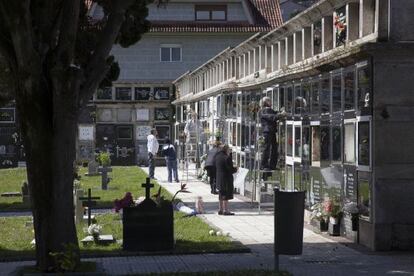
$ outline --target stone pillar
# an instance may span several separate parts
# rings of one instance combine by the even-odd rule
[[[276,71],[280,69],[280,44],[281,43],[277,42],[271,45],[272,49],[271,47],[272,51],[272,72]]]
[[[286,47],[287,55],[286,53],[287,65],[289,65],[293,64],[294,60],[294,45],[293,40],[294,42],[294,38],[293,34],[289,36],[286,39],[287,42]]]
[[[414,41],[414,1],[410,0],[401,0],[395,1],[389,1],[390,5],[389,10],[390,19],[389,17],[389,29],[390,40],[394,42],[407,41]]]
[[[248,73],[248,53],[245,53],[243,56],[243,77],[246,77]]]
[[[229,79],[234,77],[234,58],[233,56],[228,60],[229,72],[229,77],[228,77]]]
[[[412,81],[414,77],[414,47],[409,43],[403,43],[396,48],[382,51],[377,51],[374,55],[374,69],[373,90],[375,94],[373,98],[373,128],[372,132],[373,140],[373,191],[373,224],[374,232],[368,237],[373,240],[374,250],[390,250],[391,248],[414,249],[414,206],[413,202],[414,188],[414,172],[412,164],[414,164],[414,157],[412,153],[414,149],[414,100],[412,96]]]
[[[287,39],[284,39],[279,42],[279,65],[280,67],[278,68],[281,68],[287,65],[287,57],[286,43]]]
[[[240,79],[240,71],[241,73],[240,66],[240,56],[236,56],[235,59],[235,75],[236,79]]]
[[[346,12],[347,32],[347,41],[353,41],[359,38],[359,25],[360,27],[359,20],[359,3],[348,3],[346,7]]]
[[[303,60],[303,55],[302,46],[302,31],[300,31],[295,33],[294,32],[293,39],[293,63],[295,63]]]
[[[272,64],[272,50],[271,46],[266,46],[265,49],[265,53],[266,51],[265,56],[266,56],[265,59],[265,65],[266,71],[267,73],[271,72]]]
[[[313,42],[312,37],[312,28],[310,27],[304,27],[302,30],[302,53],[303,59],[306,59],[311,57],[312,55]]]
[[[255,67],[255,62],[254,64],[255,56],[255,52],[254,50],[250,50],[249,53],[249,75],[254,73]]]
[[[359,37],[362,37],[375,32],[375,12],[376,0],[360,0],[359,9],[360,10],[359,15]]]
[[[333,47],[334,40],[333,39],[333,31],[334,33],[333,26],[333,16],[326,16],[322,18],[322,47],[321,51],[324,52],[325,52],[332,49]]]
[[[312,51],[311,52],[312,56],[314,56],[320,54],[322,51],[322,20],[320,21],[315,23],[311,25],[311,33],[312,31],[311,38],[312,42],[311,43],[312,48],[311,46]]]

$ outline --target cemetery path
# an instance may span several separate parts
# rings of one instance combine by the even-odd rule
[[[162,256],[142,256],[120,257],[96,258],[92,259],[99,263],[109,275],[143,274],[173,272],[225,271],[248,269],[273,269],[273,213],[269,211],[258,214],[257,207],[238,198],[231,201],[230,208],[237,214],[233,216],[218,216],[217,211],[218,201],[216,195],[211,195],[209,185],[193,180],[186,183],[191,194],[178,194],[180,198],[189,206],[194,206],[195,199],[198,195],[203,197],[206,213],[201,216],[206,222],[230,234],[232,238],[241,242],[251,249],[251,253],[233,254],[209,254]],[[333,238],[315,233],[305,227],[304,232],[304,243],[303,254],[299,256],[280,256],[280,269],[289,271],[294,275],[386,275],[392,274],[407,275],[414,275],[414,255],[409,253],[373,253],[357,246],[342,238]],[[157,167],[155,173],[159,183],[173,194],[179,189],[180,183],[166,183],[167,171],[165,167]],[[9,263],[0,263],[0,275],[8,275],[19,266],[31,264],[35,262],[11,262]]]

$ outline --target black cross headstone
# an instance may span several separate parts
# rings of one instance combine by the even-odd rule
[[[150,182],[150,178],[146,178],[146,183],[143,183],[142,186],[143,187],[145,188],[145,192],[146,196],[145,195],[145,200],[147,200],[151,199],[150,196],[150,189],[155,186],[153,185],[155,184],[151,184]]]
[[[100,197],[92,197],[91,194],[91,190],[89,187],[88,192],[88,196],[86,197],[79,197],[79,201],[80,199],[82,202],[82,206],[84,207],[88,207],[88,226],[92,225],[91,224],[91,208],[94,206],[96,206],[96,200],[100,199]]]
[[[98,169],[98,173],[99,171],[101,174],[101,186],[102,190],[106,190],[108,189],[108,185],[110,181],[110,178],[108,176],[108,172],[112,172],[112,168],[111,167],[103,166]]]

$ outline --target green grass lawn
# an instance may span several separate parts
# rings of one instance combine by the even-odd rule
[[[238,252],[246,252],[248,249],[238,242],[233,242],[230,238],[223,236],[209,236],[209,230],[213,229],[198,217],[185,217],[181,212],[174,212],[174,228],[176,244],[173,254],[205,253]],[[19,258],[29,259],[34,257],[34,247],[30,244],[34,237],[33,226],[31,225],[26,226],[26,222],[30,221],[31,217],[0,217],[0,260],[9,260]],[[100,256],[129,255],[130,253],[123,252],[120,240],[122,240],[122,221],[119,214],[111,214],[96,215],[97,223],[103,227],[101,234],[112,234],[118,242],[105,246],[97,245],[93,243],[85,246],[80,243],[81,252],[83,256]],[[81,240],[88,235],[85,231],[88,224],[84,223],[77,226],[78,239]]]
[[[87,193],[88,188],[91,188],[92,196],[102,197],[98,202],[97,208],[112,208],[114,200],[122,198],[126,192],[131,192],[134,198],[145,195],[145,190],[140,185],[145,182],[147,175],[143,170],[136,166],[127,166],[125,167],[112,167],[114,171],[108,174],[112,179],[108,186],[108,190],[105,191],[101,190],[101,176],[87,176],[83,175],[87,172],[87,168],[80,168],[81,181],[81,188]],[[21,191],[22,182],[27,179],[25,168],[16,168],[12,169],[0,169],[0,194],[6,192],[17,192]],[[0,197],[0,211],[28,210],[29,206],[22,204],[22,197],[12,197],[8,198],[4,197]],[[155,194],[159,187],[155,181],[151,181],[156,184],[152,190],[152,194]],[[171,198],[171,196],[167,191],[163,190],[163,195],[167,198]]]

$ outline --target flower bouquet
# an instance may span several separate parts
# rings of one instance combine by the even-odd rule
[[[93,238],[95,242],[99,240],[99,236],[102,229],[102,226],[101,226],[97,224],[91,224],[88,228],[87,233],[88,231],[88,234],[92,235]]]
[[[328,221],[327,219],[328,217],[324,209],[324,207],[322,203],[317,203],[313,205],[312,205],[310,211],[311,209],[310,220],[313,221],[318,221],[319,223],[321,233],[323,231],[327,231],[328,229]]]
[[[324,202],[324,210],[329,218],[329,223],[328,228],[329,234],[335,236],[339,236],[340,234],[340,220],[342,216],[342,209],[339,200],[334,198],[335,199],[330,199]]]
[[[134,205],[134,203],[132,195],[130,192],[127,192],[123,198],[119,200],[117,198],[114,202],[114,209],[116,213],[120,212],[123,208],[130,207]]]

